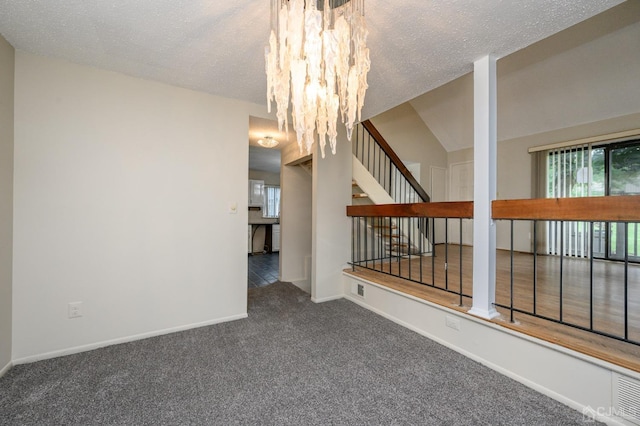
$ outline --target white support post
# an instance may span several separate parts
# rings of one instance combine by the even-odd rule
[[[474,200],[473,253],[473,304],[468,313],[487,319],[495,318],[499,315],[494,306],[496,281],[496,228],[491,216],[491,203],[496,197],[497,155],[497,93],[496,58],[492,56],[486,56],[474,62]]]

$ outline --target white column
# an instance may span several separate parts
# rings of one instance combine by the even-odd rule
[[[496,229],[495,224],[491,218],[491,203],[496,197],[497,157],[496,153],[497,137],[497,99],[496,59],[492,56],[486,56],[474,62],[474,210],[473,281],[473,305],[469,312],[477,316],[489,319],[499,315],[492,303],[495,301],[496,263]]]

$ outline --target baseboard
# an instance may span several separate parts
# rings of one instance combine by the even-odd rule
[[[11,368],[13,365],[14,364],[10,361],[8,364],[1,369],[0,370],[0,378],[4,376]]]
[[[177,332],[203,327],[246,318],[249,316],[245,313],[243,314],[235,315],[203,322],[174,327],[115,339],[54,351],[42,354],[15,359],[12,361],[13,365],[29,363],[93,350],[112,345],[125,343]]]
[[[331,296],[323,298],[315,298],[313,297],[311,298],[312,302],[317,303],[322,303],[340,299],[344,298],[344,295],[337,295],[335,296]]]
[[[297,280],[291,281],[291,283],[306,293],[310,294],[311,292],[311,285],[309,281],[305,279],[300,279],[302,280]]]

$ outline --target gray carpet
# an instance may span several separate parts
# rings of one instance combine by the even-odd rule
[[[89,352],[14,367],[0,381],[0,425],[99,425],[107,424],[138,425],[218,425],[241,424],[307,425],[311,424],[496,425],[560,425],[583,424],[582,414],[567,407],[419,335],[382,318],[346,300],[341,300],[315,305],[306,294],[290,284],[277,283],[249,291],[249,318],[237,321],[109,347]]]

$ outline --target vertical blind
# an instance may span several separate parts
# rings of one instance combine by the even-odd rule
[[[547,151],[546,174],[546,198],[560,198],[583,197],[592,195],[593,181],[592,148],[590,144],[558,148]],[[580,257],[589,257],[590,251],[590,226],[589,222],[565,221],[550,221],[547,228],[547,253],[550,254]]]

